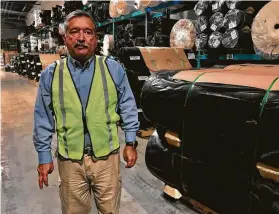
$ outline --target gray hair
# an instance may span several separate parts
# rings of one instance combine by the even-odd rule
[[[66,32],[68,25],[69,21],[73,18],[78,17],[86,17],[90,18],[93,23],[95,27],[95,31],[96,31],[96,27],[97,27],[95,22],[91,15],[87,12],[82,10],[76,10],[72,12],[67,15],[63,23],[59,24],[59,33],[62,35],[64,35]]]

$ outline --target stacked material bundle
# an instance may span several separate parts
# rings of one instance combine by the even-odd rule
[[[273,214],[278,212],[279,189],[277,183],[279,179],[278,173],[279,143],[279,66],[264,66],[250,65],[246,66],[230,67],[223,69],[206,69],[208,70],[157,73],[147,80],[142,90],[141,105],[145,116],[159,128],[161,134],[152,138],[148,144],[146,154],[146,163],[150,171],[165,182],[170,183],[176,188],[219,213],[233,214],[237,213],[246,214],[251,210],[257,210],[258,205],[261,210],[253,213],[262,213]],[[175,144],[167,142],[166,130],[176,133],[179,143]],[[259,173],[260,167],[256,165],[264,166],[260,170],[267,172],[268,176]],[[170,178],[169,174],[176,175],[182,180]],[[272,169],[276,177],[271,177],[268,167]],[[164,159],[161,163],[157,161]]]
[[[101,22],[106,21],[109,17],[110,19],[109,10],[109,3],[95,2],[90,3],[92,4],[90,8],[90,12],[92,16],[96,22]]]

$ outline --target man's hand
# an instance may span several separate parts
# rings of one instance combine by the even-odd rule
[[[137,151],[135,147],[126,145],[123,152],[123,157],[124,159],[127,163],[126,168],[130,168],[134,166],[137,160]]]
[[[38,173],[38,180],[40,189],[43,189],[43,183],[46,185],[44,186],[48,186],[48,174],[51,174],[54,169],[54,166],[52,161],[51,163],[43,164],[39,164],[37,169]]]

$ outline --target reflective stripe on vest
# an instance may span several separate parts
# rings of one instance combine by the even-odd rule
[[[57,133],[58,137],[58,150],[60,155],[64,157],[76,160],[80,160],[83,156],[84,144],[84,133],[85,131],[89,132],[92,144],[94,155],[98,158],[106,156],[115,150],[119,148],[118,136],[116,123],[120,118],[116,112],[116,108],[118,100],[116,87],[105,62],[106,58],[102,57],[96,56],[95,61],[95,69],[93,79],[91,83],[85,113],[83,110],[80,98],[67,65],[67,59],[61,60],[57,62],[56,69],[54,73],[52,85],[52,97],[54,112],[55,112]]]

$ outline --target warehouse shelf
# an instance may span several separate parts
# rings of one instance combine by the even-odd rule
[[[197,51],[196,58],[197,64],[197,68],[200,68],[201,66],[201,62],[202,60],[213,61],[227,61],[231,60],[238,61],[243,61],[252,63],[255,62],[265,63],[274,64],[278,64],[279,62],[279,60],[267,60],[263,59],[260,55],[254,54],[235,53],[225,53],[213,55],[214,54],[205,54],[198,52]]]

